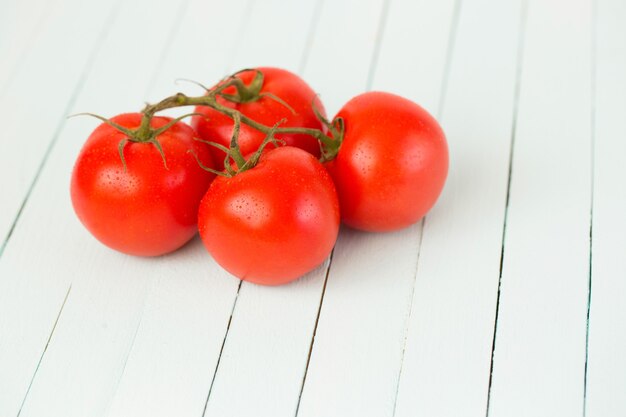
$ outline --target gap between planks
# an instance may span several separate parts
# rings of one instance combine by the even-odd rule
[[[69,113],[81,92],[110,29],[121,9],[122,4],[119,0],[113,7],[106,19],[94,45],[88,57],[87,61],[71,96],[66,105],[63,115],[56,128],[52,138],[47,147],[46,151],[24,198],[17,214],[5,239],[0,249],[0,257],[1,257],[28,201],[39,179],[47,161],[59,138]],[[19,417],[21,413],[46,352],[59,322],[64,308],[72,288],[71,282],[69,287],[39,360],[19,409],[17,417]],[[173,35],[180,25],[180,19],[176,18],[170,34],[170,40]],[[167,51],[171,46],[171,42],[168,42],[159,60],[160,63],[165,59]],[[189,0],[182,2],[176,15],[178,18],[184,10]],[[156,79],[157,70],[153,75],[149,87],[153,85]],[[135,337],[140,326],[138,324]],[[129,352],[129,356],[132,349],[132,343]]]
[[[211,381],[204,406],[202,416],[205,416],[217,376],[223,352],[227,341],[230,328],[243,282],[242,279],[238,286],[222,343],[214,372]],[[305,47],[299,65],[299,72],[302,73],[306,67],[316,28],[317,28],[323,6],[324,0],[318,0],[314,9],[309,29],[305,43]],[[312,337],[309,350],[302,383],[295,412],[297,414],[299,409],[301,396],[303,390],[317,327],[322,305],[330,268],[330,263],[332,260],[333,251],[331,251],[328,266],[326,270],[325,278]],[[246,10],[248,12],[243,16],[242,23],[244,27],[251,17],[251,12],[255,0],[249,0]],[[232,49],[234,58],[236,50],[240,48],[241,35],[235,41]],[[232,69],[232,62],[228,65]]]
[[[306,379],[307,375],[316,334],[324,298],[326,291],[327,284],[332,262],[332,260],[334,253],[334,249],[330,255],[327,269],[325,275],[324,282],[317,311],[317,314],[309,347],[304,373],[302,380],[301,386],[299,392],[298,399],[295,412],[295,416],[298,416],[301,400],[304,389]]]
[[[596,87],[597,54],[598,0],[592,0],[592,6],[591,48],[590,52],[591,60],[591,64],[590,73],[591,77],[590,84],[591,91],[590,122],[591,141],[590,152],[590,170],[591,178],[590,189],[591,197],[590,201],[589,246],[588,283],[585,340],[585,357],[583,389],[582,416],[586,417],[587,412],[588,370],[589,346],[589,330],[591,306],[592,288],[593,239],[594,187],[595,189],[595,153],[596,131]]]
[[[437,119],[441,119],[442,114],[447,91],[452,58],[455,46],[456,35],[459,23],[462,0],[455,0],[453,13],[450,25],[443,77],[440,88],[439,101],[437,108]],[[408,308],[408,315],[405,326],[404,333],[403,346],[400,359],[400,367],[398,373],[392,410],[392,417],[395,416],[401,377],[403,368],[411,316],[418,270],[424,231],[427,215],[421,221],[419,230],[420,236],[418,246],[418,250],[412,286],[411,287],[410,302]]]
[[[51,153],[59,138],[66,120],[69,116],[70,111],[74,105],[85,83],[105,39],[109,29],[117,14],[121,6],[121,2],[118,1],[113,8],[107,17],[94,45],[90,53],[76,85],[70,98],[66,104],[63,114],[55,129],[52,137],[49,142],[43,157],[28,188],[23,200],[7,234],[4,238],[0,250],[0,259],[17,225],[25,207],[37,183]]]
[[[26,45],[31,45],[33,40],[37,37],[45,23],[48,19],[53,7],[58,7],[55,1],[47,1],[41,14],[38,18],[35,25],[34,30],[31,31],[26,41]],[[8,87],[12,82],[14,78],[21,68],[28,54],[28,49],[25,48],[24,50],[17,60],[8,74],[4,82],[0,82],[0,97],[4,95]]]
[[[42,362],[57,326],[71,291],[72,285],[70,284],[67,291],[50,333],[47,340],[39,359],[32,377],[29,384],[26,392],[20,405],[17,415],[19,417],[25,404],[38,371]]]
[[[520,22],[518,40],[516,74],[511,132],[508,167],[507,188],[504,212],[504,219],[502,232],[500,261],[498,283],[495,314],[490,363],[488,389],[485,413],[486,417],[489,417],[494,364],[494,357],[496,345],[496,339],[500,306],[502,276],[504,261],[506,230],[509,210],[510,194],[513,165],[513,158],[514,154],[520,95],[524,45],[527,17],[528,0],[522,0],[520,18]]]
[[[162,64],[166,59],[169,52],[172,46],[173,39],[176,33],[180,28],[183,17],[191,0],[183,0],[179,6],[174,17],[174,22],[169,31],[169,34],[166,42],[158,59],[156,67],[157,69],[152,73],[146,89],[145,94],[147,97],[148,92],[153,89],[158,77]],[[103,415],[108,415],[110,406],[113,399],[126,370],[127,364],[134,346],[143,318],[145,310],[145,300],[144,298],[139,320],[138,322],[125,358],[124,359],[122,370],[120,373],[115,390],[107,407],[107,411]]]
[[[314,348],[314,344],[324,299],[325,294],[333,259],[334,251],[334,247],[329,257],[328,265],[325,272],[325,276],[323,286],[311,339],[306,363],[294,416],[297,417],[300,409],[301,401],[305,386],[312,353]],[[372,85],[375,72],[378,62],[382,40],[384,36],[385,27],[391,0],[384,0],[382,7],[377,30],[374,47],[371,60],[366,83],[366,90],[370,90]],[[307,56],[310,50],[310,45],[307,41]],[[320,15],[322,8],[320,4]],[[305,69],[303,65],[301,72]]]
[[[212,391],[217,375],[219,368],[220,363],[223,352],[227,339],[231,325],[237,301],[238,300],[243,280],[240,280],[233,303],[230,315],[228,321],[225,333],[221,345],[219,354],[214,372],[211,381],[204,406],[202,416],[203,417],[205,416],[208,405]]]

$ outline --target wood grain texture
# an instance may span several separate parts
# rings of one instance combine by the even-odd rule
[[[570,416],[609,417],[626,415],[626,283],[626,220],[623,116],[626,112],[626,4],[620,0],[440,0],[314,0],[156,1],[0,0],[0,111],[3,116],[0,167],[0,416],[189,417],[451,416],[462,417]],[[140,109],[144,100],[156,101],[178,90],[201,95],[202,89],[175,79],[189,78],[210,85],[232,70],[263,65],[284,67],[300,74],[321,96],[331,117],[350,98],[368,89],[392,91],[418,102],[441,120],[450,144],[450,174],[444,193],[424,222],[397,233],[369,234],[343,228],[332,259],[291,285],[273,288],[243,283],[219,268],[197,238],[176,253],[155,259],[132,258],[104,248],[79,223],[72,210],[68,190],[71,169],[82,143],[98,122],[86,118],[64,119],[69,112],[90,111],[107,116]],[[174,109],[168,114],[181,116],[192,109]]]
[[[586,411],[586,417],[620,416],[626,411],[626,321],[626,259],[624,255],[626,243],[626,191],[623,182],[626,177],[626,165],[622,162],[626,151],[624,120],[626,112],[626,28],[623,23],[626,19],[626,3],[618,1],[602,1],[597,2],[594,45],[596,61],[594,77],[595,93],[595,123],[594,138],[595,152],[594,175],[592,283],[589,335]]]
[[[327,266],[327,261],[320,267],[294,283],[283,287],[269,288],[243,282],[239,293],[213,385],[207,403],[206,416],[250,416],[292,417],[296,411]],[[231,70],[253,66],[276,65],[298,73],[309,54],[308,44],[319,15],[320,3],[299,1],[287,3],[280,0],[256,2],[249,11],[252,17],[242,32],[242,39],[237,47]],[[267,25],[273,21],[280,21],[281,25]]]
[[[1,98],[28,55],[30,50],[36,43],[41,41],[41,35],[46,33],[51,23],[51,12],[53,7],[57,7],[57,0],[50,1],[36,0],[27,0],[18,2],[8,2],[2,5],[2,13],[0,17],[0,57],[2,64],[0,68],[0,96]]]
[[[3,196],[0,208],[0,250],[4,245],[16,218],[53,140],[57,134],[63,118],[67,116],[68,110],[91,58],[90,50],[102,34],[103,27],[112,7],[112,2],[106,2],[96,9],[85,3],[69,0],[60,7],[51,7],[50,14],[40,29],[41,33],[34,39],[26,37],[26,41],[29,51],[19,64],[10,65],[12,59],[8,58],[6,84],[0,84],[0,111],[4,116],[2,139],[3,150],[0,154],[0,165],[9,175],[0,176],[0,186]],[[34,100],[44,92],[46,99]],[[23,10],[14,17],[19,19],[23,14]],[[76,19],[75,15],[81,15],[82,19]],[[10,52],[19,55],[20,51]],[[72,13],[65,12],[72,9]]]
[[[121,374],[138,325],[147,291],[154,275],[178,272],[186,276],[195,263],[187,249],[172,256],[153,260],[127,257],[109,250],[94,240],[78,223],[71,209],[68,192],[69,177],[73,160],[86,136],[96,123],[86,119],[74,119],[65,125],[23,212],[18,225],[0,261],[0,271],[3,299],[0,303],[3,341],[0,355],[2,374],[11,375],[11,379],[2,379],[11,387],[1,392],[7,399],[0,402],[5,409],[0,414],[15,415],[22,402],[21,415],[102,415],[107,407]],[[171,29],[176,20],[167,8],[161,8],[151,14],[151,19],[138,20],[150,2],[130,2],[124,4],[109,24],[108,34],[94,51],[95,57],[72,112],[90,110],[107,115],[125,108],[131,109],[137,106],[137,97],[144,95],[149,79],[146,68],[157,67],[162,46],[170,32],[164,29],[159,37],[139,50],[127,37],[139,37],[154,24]],[[70,284],[72,289],[53,336],[49,335]],[[143,63],[147,67],[119,65],[134,60]],[[111,79],[118,81],[111,87]],[[89,47],[83,53],[91,53]]]
[[[22,65],[23,69],[13,79],[10,86],[0,98],[0,108],[7,117],[3,134],[3,151],[0,155],[2,169],[11,175],[2,175],[2,197],[0,224],[3,239],[26,195],[27,190],[45,154],[45,149],[54,138],[55,131],[68,111],[67,107],[80,85],[80,80],[88,66],[91,48],[97,49],[99,37],[112,11],[112,5],[104,5],[98,10],[92,10],[81,3],[71,1],[53,11],[49,23],[33,46]],[[63,247],[62,242],[71,244],[72,240],[52,213],[48,212],[47,220],[13,231],[12,241],[0,259],[0,376],[0,415],[17,415],[44,352],[70,285],[69,277],[80,273],[79,265],[67,261],[58,262],[64,253],[50,251],[51,242],[60,251]],[[59,193],[48,193],[48,197],[58,201],[62,207],[69,207],[66,178],[60,176],[56,179],[63,181],[63,187]],[[44,101],[33,103],[23,94],[35,96],[41,91],[47,91],[58,100],[59,105],[51,106]],[[64,7],[73,8],[91,21],[75,20],[73,15],[64,13]],[[30,214],[35,218],[50,208],[50,199],[43,199],[38,207],[40,212]],[[65,167],[71,167],[73,157],[68,154],[63,161]],[[57,51],[55,47],[58,42],[68,45],[68,50]],[[50,266],[66,270],[58,274],[50,274]],[[47,238],[55,229],[57,233],[53,241]],[[88,32],[80,37],[73,36],[74,32]],[[49,72],[41,74],[41,67],[49,68]]]
[[[522,64],[521,88],[515,142],[508,218],[505,237],[500,306],[497,329],[489,416],[493,417],[581,415],[583,403],[587,298],[588,294],[591,191],[591,127],[590,123],[591,39],[591,5],[589,0],[544,2],[532,0],[529,4]]]
[[[332,261],[299,412],[299,416],[324,416],[391,415],[393,409],[419,249],[420,224],[399,232],[379,234],[359,232],[345,228],[341,232]],[[431,87],[432,82],[440,87],[445,69],[448,36],[453,19],[454,2],[390,2],[385,21],[378,24],[379,56],[371,61],[375,67],[366,72],[362,65],[351,69],[343,79],[350,79],[353,94],[361,93],[367,88],[388,89],[410,95],[412,99],[424,101],[429,108],[436,108],[439,98],[439,90]],[[406,54],[396,45],[411,42],[414,53]],[[357,77],[365,84],[352,85]],[[419,80],[410,75],[413,71],[420,74]],[[344,86],[338,91],[348,91],[348,86]],[[366,85],[368,78],[372,80],[372,85]],[[375,28],[373,21],[369,26]]]
[[[335,1],[323,1],[316,32],[311,41],[306,65],[303,69],[302,76],[320,95],[329,117],[334,116],[343,104],[366,89],[371,64],[375,56],[375,47],[381,34],[380,27],[384,10],[384,0],[369,0],[362,2],[354,0]]]
[[[501,252],[515,97],[521,17],[521,2],[494,2],[481,0],[467,0],[461,5],[450,67],[450,72],[442,108],[442,123],[448,137],[451,157],[448,181],[436,208],[426,219],[396,406],[396,416],[485,416],[486,409]],[[492,17],[487,21],[483,20],[486,13]]]
[[[221,353],[222,346],[239,285],[239,281],[220,269],[203,248],[197,237],[186,249],[189,257],[173,264],[165,261],[171,268],[152,273],[154,280],[146,299],[141,320],[135,328],[134,342],[126,360],[124,369],[106,416],[146,415],[155,416],[199,416],[203,414],[207,398]],[[227,74],[227,63],[241,36],[241,28],[247,25],[251,16],[247,10],[251,2],[239,1],[224,3],[218,8],[204,1],[191,0],[185,10],[178,28],[170,42],[173,46],[164,57],[149,96],[156,100],[172,93],[175,88],[173,81],[181,76],[209,84]],[[207,16],[211,16],[214,32],[206,30]],[[224,42],[214,42],[215,33],[222,33]],[[189,86],[181,84],[177,87],[189,91]],[[178,109],[178,113],[186,113],[191,109]],[[202,94],[196,87],[195,93]]]

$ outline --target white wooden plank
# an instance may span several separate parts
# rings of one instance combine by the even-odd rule
[[[267,0],[263,1],[255,1],[249,8],[250,17],[248,22],[242,29],[242,33],[232,58],[229,62],[229,73],[245,68],[268,66],[283,68],[297,73],[305,56],[309,54],[307,42],[309,41],[318,19],[316,12],[321,3],[317,1],[301,0],[286,2],[279,0]]]
[[[420,226],[416,225],[400,232],[380,234],[364,233],[344,228],[336,245],[299,410],[299,416],[324,416],[391,415],[393,408],[416,267],[420,238]],[[446,49],[454,12],[454,2],[399,1],[390,3],[379,56],[373,79],[374,89],[388,89],[425,103],[430,109],[438,107],[439,91],[446,63]],[[367,81],[370,69],[366,59],[371,58],[373,45],[363,41],[351,40],[352,55],[357,51],[363,57],[359,62],[352,58],[347,68],[335,69],[334,81],[338,88],[328,88],[329,94],[336,95],[330,107],[337,109],[344,101],[368,88]],[[379,31],[378,22],[373,20],[365,25]],[[334,9],[331,13],[337,19],[343,14]],[[411,49],[397,47],[407,43],[411,42]],[[336,40],[335,44],[342,45],[343,40]],[[363,19],[354,16],[354,22]],[[372,32],[368,38],[376,38]],[[435,89],[429,84],[438,84]]]
[[[302,76],[319,94],[329,116],[335,115],[342,105],[354,96],[364,91],[373,57],[384,1],[380,0],[359,1],[355,0],[323,2],[317,27],[311,43],[310,50]]]
[[[25,58],[0,97],[0,110],[5,116],[3,126],[3,151],[0,155],[0,166],[12,175],[3,175],[0,179],[0,186],[3,196],[0,206],[0,245],[3,245],[47,149],[48,145],[58,128],[89,58],[89,52],[100,33],[102,24],[109,11],[109,4],[105,2],[95,7],[86,3],[70,0],[61,7],[52,8],[49,22],[32,46]],[[45,91],[45,99],[40,99]]]
[[[0,59],[2,63],[0,67],[0,97],[8,85],[40,34],[44,33],[46,27],[51,23],[49,18],[52,8],[57,6],[57,1],[25,0],[26,1],[12,2],[0,6],[2,10],[0,17]]]
[[[203,408],[211,377],[214,371],[238,282],[221,271],[197,242],[170,256],[156,260],[129,258],[120,263],[119,256],[94,243],[96,256],[86,256],[96,268],[112,265],[94,278],[104,280],[103,289],[86,283],[84,294],[75,292],[57,332],[55,349],[52,344],[48,353],[50,366],[40,369],[41,395],[37,396],[36,385],[32,389],[33,414],[46,403],[60,404],[50,400],[51,386],[58,385],[66,387],[59,397],[67,400],[66,409],[81,416],[88,404],[96,404],[96,409],[109,415],[127,415],[135,406],[142,410],[156,410],[150,415],[197,415]],[[191,4],[180,27],[194,26],[188,34],[204,33],[181,50],[176,47],[160,64],[167,68],[170,61],[180,63],[177,58],[188,55],[195,58],[183,60],[188,66],[206,66],[207,62],[225,60],[218,53],[229,49],[220,46],[201,54],[192,53],[200,46],[211,41],[212,33],[204,31],[206,16],[211,14],[223,24],[221,34],[236,36],[236,25],[229,29],[232,24],[231,16],[240,14],[243,3],[239,2],[221,10],[222,16],[215,13],[211,4],[198,2]],[[89,340],[74,349],[68,348],[76,337],[85,331],[80,324],[86,315],[96,322],[101,316],[108,329],[88,328]],[[124,285],[125,280],[134,280],[139,274],[151,279],[150,285]],[[110,309],[107,295],[122,292],[126,295],[115,301],[121,305]],[[150,77],[143,71],[140,80],[135,80],[135,86],[144,89]],[[134,103],[141,92],[121,84]],[[76,383],[64,383],[65,379],[83,381],[89,379],[95,382],[84,387]],[[161,52],[157,46],[166,43],[156,41],[151,56],[156,60]],[[162,8],[158,18],[165,19],[162,23],[170,22],[167,8]],[[128,13],[130,19],[136,18],[142,9],[140,5]],[[121,105],[119,98],[111,97],[108,105],[117,108]],[[178,337],[186,337],[192,344],[179,346]],[[98,352],[99,362],[91,361],[90,352]],[[100,82],[105,87],[111,83],[108,78]],[[142,61],[149,67],[158,67],[159,62],[149,66],[147,59]],[[107,343],[112,333],[116,336],[112,343]],[[118,276],[116,280],[106,279],[111,274]],[[77,307],[72,309],[70,304],[75,298]],[[170,42],[175,45],[185,37]],[[159,20],[152,15],[151,24]],[[145,375],[152,375],[150,380],[145,380]],[[72,400],[77,396],[88,399]],[[161,320],[164,316],[175,320]],[[181,299],[186,308],[180,308]],[[66,135],[76,136],[78,131]]]
[[[426,218],[423,236],[406,345],[396,404],[396,416],[484,416],[486,411],[501,250],[514,105],[520,28],[521,2],[495,2],[488,0],[467,0],[462,3],[455,39],[447,91],[443,105],[442,120],[449,142],[451,156],[449,178],[437,208]]]
[[[297,406],[327,266],[325,264],[291,285],[275,288],[264,287],[244,282],[239,294],[213,386],[207,402],[206,416],[293,416]],[[280,0],[274,0],[255,4],[250,12],[253,17],[246,26],[233,61],[231,70],[248,67],[266,65],[279,66],[296,72],[303,61],[303,55],[308,53],[307,42],[316,18],[316,2],[301,1],[286,3]],[[245,392],[245,401],[241,400],[241,394]],[[277,26],[268,22],[282,22]]]
[[[372,73],[372,89],[386,91],[410,98],[426,109],[433,115],[437,116],[442,101],[441,92],[445,76],[450,42],[449,38],[458,1],[447,0],[437,5],[432,5],[425,1],[397,0],[390,0],[387,20],[376,65]]]
[[[519,3],[492,4],[479,20],[484,2],[464,2],[443,119],[451,144],[451,176],[440,203],[426,221],[412,311],[409,317],[420,232],[418,226],[396,234],[368,235],[344,229],[333,262],[299,415],[389,415],[392,411],[407,326],[409,330],[399,388],[396,415],[470,415],[483,414],[497,279],[493,277],[499,263],[497,224],[502,224],[506,158],[500,158],[508,142],[513,86],[509,82],[516,45],[510,45],[519,21],[513,18]],[[197,241],[171,256],[155,260],[132,259],[106,250],[91,238],[73,217],[67,193],[69,171],[80,144],[95,122],[74,119],[64,128],[0,263],[0,415],[15,415],[68,290],[72,289],[21,415],[201,415],[239,282],[219,270]],[[495,365],[491,415],[579,414],[582,407],[581,367],[584,363],[584,294],[582,234],[589,218],[581,215],[590,183],[588,158],[589,100],[583,73],[589,69],[586,6],[558,4],[571,14],[543,12],[549,5],[531,3],[531,36],[525,59],[521,115],[516,154]],[[142,92],[154,83],[155,99],[173,91],[172,79],[182,75],[210,84],[229,67],[270,64],[295,69],[305,24],[299,20],[301,34],[286,29],[285,55],[264,63],[260,50],[246,51],[251,43],[276,32],[250,35],[264,11],[258,3],[247,12],[239,1],[218,5],[191,2],[168,56],[160,55],[168,32],[141,57],[121,41],[133,12],[114,23],[120,34],[108,39],[73,111],[91,110],[107,114],[139,107]],[[594,287],[589,348],[588,415],[620,415],[624,410],[623,307],[625,288],[616,278],[625,274],[619,251],[623,246],[623,187],[611,181],[625,177],[617,158],[625,149],[615,139],[623,109],[623,53],[621,9],[600,5],[605,14],[599,38],[598,99],[597,142],[594,241]],[[239,295],[206,415],[293,414],[323,284],[323,268],[292,285],[275,289],[244,284]],[[373,86],[407,95],[434,112],[439,106],[447,39],[454,6],[451,1],[427,4],[392,1]],[[367,84],[373,43],[357,41],[366,29],[352,29],[341,16],[371,15],[361,22],[374,40],[382,2],[374,12],[362,3],[346,6],[326,1],[304,77],[322,93],[332,113]],[[145,68],[130,69],[116,61],[125,56],[140,60]],[[571,19],[563,34],[554,33],[557,19]],[[357,47],[329,51],[343,37]],[[398,45],[407,45],[408,32],[417,43],[401,50]],[[153,20],[171,21],[162,11]],[[314,8],[303,3],[298,15]],[[484,20],[496,12],[502,21]],[[549,216],[538,205],[546,200]],[[35,50],[46,41],[32,40]]]
[[[323,268],[312,273],[310,277],[283,288],[265,288],[244,284],[237,304],[211,396],[207,405],[207,415],[247,415],[253,411],[255,415],[292,414],[296,405],[307,356],[312,329],[321,292]],[[137,400],[137,383],[155,362],[171,352],[158,350],[155,355],[153,345],[147,342],[140,348],[140,340],[143,336],[150,342],[154,342],[154,334],[143,335],[143,328],[148,319],[144,317],[117,396],[110,415],[121,415],[145,407],[150,398],[159,396],[147,396],[154,388],[141,389]],[[234,68],[245,65],[249,56],[260,56],[264,53],[289,68],[294,69],[300,57],[278,58],[271,44],[260,53],[251,49],[255,46],[241,41],[237,47],[240,54],[230,63]],[[260,34],[258,25],[264,23],[263,14],[274,15],[280,4],[267,5],[267,10],[254,9],[249,13],[253,16],[246,25],[243,40],[256,34],[255,39],[272,39],[282,34],[270,31]],[[179,342],[180,349],[196,351],[191,333],[188,337],[180,337],[184,342]],[[159,325],[168,328],[180,325],[163,314],[157,316]],[[173,369],[165,369],[164,373],[158,372],[158,377],[171,381]],[[151,412],[160,413],[169,406],[158,401],[159,406],[150,407]],[[272,385],[267,383],[268,371],[272,371]],[[241,401],[239,396],[245,389],[247,401]],[[291,13],[306,13],[306,8],[302,11],[290,9]],[[300,43],[304,46],[304,37],[299,33]],[[123,406],[116,406],[118,398]],[[270,360],[264,353],[272,355]],[[126,384],[123,380],[134,381]]]
[[[93,273],[93,279],[78,280],[74,285],[60,324],[34,384],[22,415],[40,416],[50,409],[63,416],[119,416],[138,415],[161,416],[196,416],[201,414],[219,353],[237,283],[224,273],[208,276],[197,271],[218,267],[209,262],[199,240],[191,244],[169,256],[156,259],[113,261],[105,276]],[[165,316],[169,317],[162,327],[158,319]]]
[[[146,298],[141,320],[116,391],[107,414],[113,416],[145,415],[156,416],[202,416],[215,371],[238,287],[240,282],[219,268],[196,239],[189,250],[196,261],[183,275],[173,270],[155,273],[156,279]],[[176,46],[166,55],[150,96],[153,101],[172,93],[176,87],[172,82],[178,77],[186,77],[210,85],[226,74],[228,64],[245,26],[250,22],[249,2],[239,1],[220,3],[219,7],[201,0],[194,0],[189,4],[180,24],[180,28],[171,43]],[[211,16],[212,30],[206,31],[207,16]],[[214,33],[221,33],[220,43],[214,40]],[[173,268],[182,269],[185,264],[176,264]],[[173,113],[189,112],[188,108]],[[204,53],[196,53],[200,47]]]
[[[56,8],[50,18],[54,23],[43,32],[39,41],[34,44],[18,75],[14,78],[5,95],[0,98],[0,109],[6,114],[3,137],[9,138],[0,157],[3,171],[11,175],[2,175],[2,203],[0,207],[0,228],[3,243],[14,217],[49,141],[53,138],[57,126],[89,60],[90,52],[101,35],[111,8],[109,4],[102,4],[98,7],[88,6],[78,1],[69,1],[61,7]],[[55,224],[55,217],[48,217],[48,222],[40,223],[39,228],[31,229],[31,240],[11,255],[2,257],[0,261],[0,350],[0,409],[0,415],[16,415],[19,409],[68,289],[67,275],[53,276],[44,266],[37,274],[31,275],[32,269],[43,265],[39,262],[46,256],[51,241],[47,239],[50,223]],[[42,92],[47,92],[59,102],[55,106],[44,100],[33,101],[32,98],[41,96]],[[55,51],[58,44],[67,45],[67,50]],[[41,209],[46,210],[49,202],[43,201]],[[84,18],[78,20],[69,10]],[[45,74],[40,71],[44,67],[50,70]],[[61,192],[64,199],[69,196]],[[74,34],[84,32],[80,37]]]
[[[0,415],[16,415],[26,397],[21,415],[102,415],[115,389],[142,313],[142,304],[152,278],[159,274],[191,274],[190,269],[198,270],[198,262],[203,263],[203,258],[194,261],[193,252],[187,249],[169,257],[151,260],[126,257],[107,249],[93,239],[79,224],[72,211],[68,191],[69,178],[74,159],[87,134],[95,124],[92,120],[74,119],[62,129],[59,141],[53,150],[0,262],[0,332],[2,339],[0,354],[1,387]],[[92,110],[107,115],[139,107],[148,82],[150,69],[157,66],[162,46],[169,33],[166,29],[176,22],[169,8],[157,7],[148,20],[140,18],[154,2],[139,1],[125,3],[119,12],[101,49],[96,48],[97,55],[91,72],[72,111]],[[139,48],[127,39],[143,37],[155,24],[162,28],[151,42]],[[70,282],[73,286],[53,338],[46,343]],[[84,20],[93,17],[84,9],[76,9],[70,20]],[[124,65],[125,62],[141,62],[142,65]]]
[[[124,368],[105,416],[201,416],[219,356],[238,282],[209,259],[199,239],[195,239],[191,244],[174,254],[178,261],[174,263],[166,258],[149,270],[154,281],[145,299],[140,321],[134,323],[135,334],[124,362]]]
[[[250,11],[254,0],[237,0],[233,2],[210,2],[195,0],[190,0],[177,33],[171,41],[171,50],[163,60],[159,69],[154,75],[147,97],[147,101],[155,102],[180,90],[199,95],[204,91],[182,79],[192,80],[210,87],[229,73],[229,67],[245,27],[252,18]],[[194,110],[189,108],[169,109],[168,114],[182,115]]]
[[[328,262],[293,283],[279,287],[264,287],[244,282],[239,295],[213,387],[207,407],[206,416],[249,416],[267,417],[294,416],[297,407],[319,304]]]
[[[529,6],[524,51],[508,216],[505,239],[499,315],[497,323],[489,416],[493,417],[581,415],[583,405],[586,323],[589,265],[589,237],[591,196],[590,55],[591,47],[590,0],[571,1],[530,1]]]
[[[327,285],[300,405],[299,416],[361,416],[391,415],[400,366],[406,316],[409,307],[411,285],[415,272],[415,258],[419,245],[418,226],[403,231],[383,234],[375,236],[345,228],[341,230],[330,269]],[[399,248],[398,252],[392,256],[383,248]],[[414,263],[410,264],[398,261],[412,258]]]
[[[626,153],[626,144],[623,121],[626,110],[626,3],[622,1],[601,0],[597,2],[595,30],[596,67],[595,74],[595,144],[592,258],[592,285],[590,314],[586,410],[586,417],[599,417],[618,416],[626,414],[626,296],[626,260],[624,256],[626,244],[626,189],[622,183],[626,175],[626,166],[623,162],[623,157]]]

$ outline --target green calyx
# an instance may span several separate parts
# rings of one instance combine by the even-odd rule
[[[320,162],[327,162],[335,158],[341,146],[344,137],[345,129],[344,120],[341,118],[337,118],[331,121],[330,121],[323,116],[317,107],[314,100],[311,106],[315,115],[318,119],[328,130],[331,136],[330,137],[322,134],[318,139],[320,144],[321,155]]]
[[[258,69],[250,70],[246,69],[227,77],[215,87],[209,89],[198,83],[206,92],[204,96],[192,97],[179,92],[156,103],[146,105],[142,112],[143,116],[139,126],[135,129],[128,128],[96,114],[83,113],[79,115],[88,115],[96,118],[126,135],[118,144],[119,156],[125,170],[127,169],[124,153],[125,146],[130,142],[151,144],[157,149],[163,161],[164,166],[168,170],[166,158],[158,137],[185,117],[196,115],[207,117],[199,113],[191,113],[172,120],[162,127],[152,128],[152,120],[158,112],[168,109],[185,106],[199,106],[209,108],[232,119],[234,124],[230,146],[228,147],[212,142],[197,139],[221,150],[226,154],[223,171],[218,171],[203,165],[193,151],[189,150],[196,158],[201,167],[218,175],[230,177],[254,167],[258,162],[265,147],[269,144],[277,146],[285,143],[275,138],[275,135],[298,134],[307,135],[316,139],[320,146],[321,155],[320,162],[328,162],[336,157],[344,136],[344,121],[340,118],[330,121],[323,116],[313,101],[312,105],[314,113],[327,130],[328,135],[321,129],[301,127],[278,127],[286,120],[284,119],[272,126],[267,126],[252,119],[236,109],[219,102],[218,97],[239,104],[253,102],[266,97],[279,103],[295,114],[295,110],[279,97],[267,92],[262,92],[264,81],[264,74]],[[254,154],[246,161],[237,143],[241,123],[266,135],[265,139]],[[237,75],[245,71],[255,71],[255,76],[247,86]],[[235,88],[235,94],[224,93],[231,87]]]
[[[226,79],[224,82],[233,86],[236,90],[235,94],[229,94],[221,91],[216,94],[230,102],[240,104],[254,102],[265,97],[275,101],[287,108],[292,114],[296,114],[295,110],[286,102],[274,94],[267,92],[262,92],[264,81],[264,74],[259,69],[245,69],[235,73]],[[255,71],[255,75],[251,82],[247,85],[239,78],[236,76],[246,71]]]
[[[220,171],[207,167],[200,161],[196,153],[191,150],[187,151],[193,154],[201,168],[217,175],[230,178],[238,174],[246,171],[256,166],[265,148],[270,144],[277,146],[281,145],[281,141],[275,138],[274,135],[279,125],[284,122],[284,119],[275,124],[268,132],[265,138],[254,154],[253,154],[246,160],[243,155],[238,144],[238,136],[240,131],[241,121],[241,115],[237,112],[233,116],[234,125],[229,148],[214,142],[204,140],[197,138],[193,138],[196,140],[217,148],[223,151],[226,155],[223,162],[224,170]],[[235,168],[233,167],[234,162]]]
[[[259,70],[245,69],[240,71],[239,71],[227,78],[225,81],[233,86],[236,90],[235,94],[219,93],[219,95],[229,101],[236,103],[243,103],[254,102],[261,98],[261,91],[263,87],[264,79],[264,74]],[[256,71],[255,75],[250,84],[246,85],[237,75],[248,71]]]
[[[118,146],[118,152],[125,171],[127,170],[127,166],[124,154],[124,148],[129,142],[138,143],[145,143],[153,145],[158,151],[163,161],[165,169],[168,169],[166,158],[160,142],[158,141],[157,137],[166,131],[178,122],[187,117],[198,114],[198,113],[187,114],[172,120],[160,128],[153,128],[150,123],[153,115],[148,118],[145,112],[139,127],[135,129],[128,128],[96,114],[90,113],[81,113],[70,116],[75,116],[86,115],[96,118],[127,136],[119,141]]]

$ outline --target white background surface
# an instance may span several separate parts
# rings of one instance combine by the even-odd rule
[[[164,1],[0,0],[0,315],[0,416],[58,417],[89,416],[311,416],[492,416],[573,416],[606,417],[626,415],[626,133],[626,2],[619,0],[466,0]],[[264,65],[280,66],[299,73],[319,92],[331,116],[351,97],[370,88],[409,96],[437,116],[447,133],[451,154],[450,175],[441,199],[424,221],[398,233],[368,234],[343,228],[331,260],[293,284],[272,289],[241,282],[219,269],[197,238],[178,252],[156,259],[133,258],[111,251],[94,240],[75,218],[69,198],[69,177],[75,157],[96,121],[65,116],[85,110],[109,116],[136,109],[181,89],[198,94],[194,87],[172,83],[177,78],[189,78],[210,84],[236,69]]]

